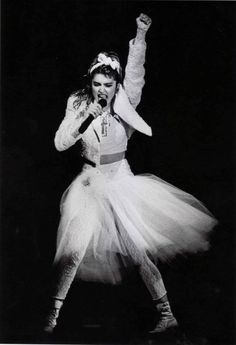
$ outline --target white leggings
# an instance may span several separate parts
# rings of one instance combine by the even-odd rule
[[[152,299],[156,300],[162,298],[166,294],[166,290],[164,285],[160,271],[158,269],[150,259],[146,253],[143,253],[138,249],[130,238],[127,232],[123,230],[122,233],[122,238],[126,247],[135,265],[137,265],[139,270],[140,275],[144,282],[152,297]],[[64,300],[74,279],[80,263],[81,261],[81,256],[79,252],[77,253],[72,253],[69,255],[62,257],[55,267],[53,284],[52,293],[52,297],[55,298]],[[83,246],[81,246],[81,253],[83,253]]]

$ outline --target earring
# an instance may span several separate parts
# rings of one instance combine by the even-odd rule
[[[118,84],[116,88],[116,89],[115,93],[116,95],[119,90],[120,84]]]

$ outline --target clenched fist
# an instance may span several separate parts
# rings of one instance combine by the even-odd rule
[[[148,31],[149,27],[151,26],[152,20],[150,17],[145,14],[141,13],[138,18],[136,18],[137,27],[139,30]]]

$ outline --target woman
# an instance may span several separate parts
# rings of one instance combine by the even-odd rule
[[[194,252],[207,249],[208,244],[206,236],[216,221],[202,204],[192,196],[152,175],[133,175],[125,158],[128,141],[135,129],[151,137],[151,129],[135,110],[140,101],[142,89],[144,85],[145,36],[151,24],[151,20],[147,15],[141,14],[137,19],[137,33],[135,39],[130,41],[128,60],[125,72],[125,77],[122,84],[122,71],[118,57],[115,53],[102,52],[95,58],[88,71],[88,84],[85,89],[80,90],[69,97],[65,116],[55,136],[55,146],[61,152],[81,140],[83,147],[82,155],[85,162],[82,173],[76,177],[63,196],[61,206],[61,219],[58,231],[57,248],[54,263],[56,272],[52,294],[52,304],[47,317],[45,331],[52,332],[60,311],[74,277],[90,281],[99,281],[115,284],[122,280],[121,267],[131,264],[137,265],[141,276],[153,299],[159,315],[159,321],[152,332],[157,333],[177,326],[177,322],[171,311],[161,274],[150,258],[164,260],[168,259],[179,253]]]

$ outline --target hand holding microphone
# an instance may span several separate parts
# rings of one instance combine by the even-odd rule
[[[102,114],[102,106],[99,104],[100,103],[94,100],[92,103],[90,103],[86,111],[87,115],[88,114],[90,115],[87,117],[93,116],[93,119],[95,119]]]
[[[89,115],[85,121],[83,122],[78,130],[78,133],[83,134],[93,120],[102,114],[102,108],[106,107],[107,103],[108,102],[104,99],[100,99],[97,103],[96,101],[90,104],[88,110],[87,108],[87,113],[88,111]]]

